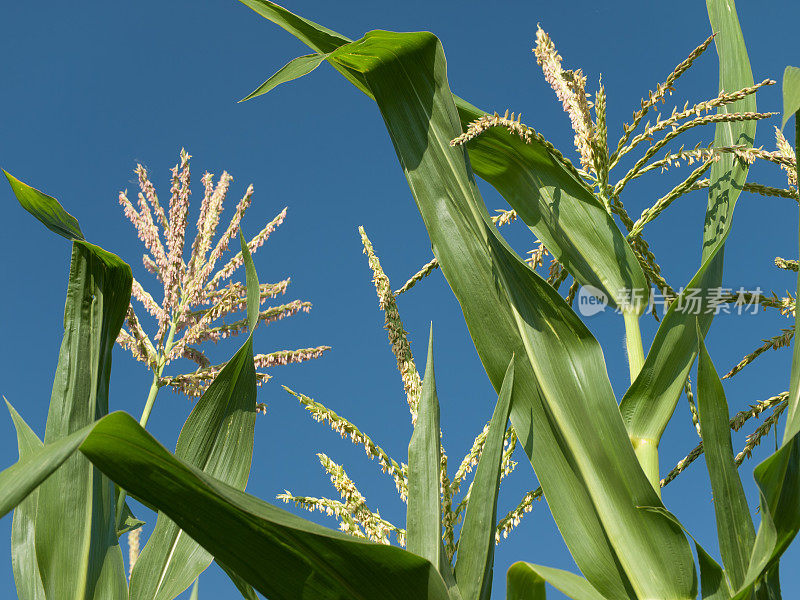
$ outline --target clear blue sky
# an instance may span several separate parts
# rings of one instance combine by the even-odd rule
[[[255,457],[248,491],[268,500],[287,488],[301,495],[335,495],[314,454],[321,451],[345,465],[372,507],[397,524],[404,523],[404,509],[390,480],[361,451],[309,418],[277,384],[287,384],[349,417],[399,460],[405,460],[411,429],[401,383],[387,341],[356,227],[364,224],[395,288],[431,258],[430,244],[376,107],[329,67],[244,105],[235,102],[290,59],[308,52],[299,42],[237,2],[140,1],[136,5],[104,2],[6,3],[0,49],[0,167],[59,199],[79,220],[88,239],[127,259],[142,282],[153,283],[141,265],[141,247],[116,200],[119,190],[136,186],[132,170],[138,160],[147,166],[163,196],[181,146],[191,152],[195,183],[204,170],[234,175],[231,204],[252,181],[257,192],[243,228],[251,235],[286,205],[288,220],[255,257],[262,282],[293,277],[287,297],[313,301],[314,310],[256,332],[256,352],[328,344],[334,349],[320,361],[274,370],[275,379],[258,393],[270,410],[257,421]],[[703,2],[495,2],[308,2],[288,3],[290,9],[356,39],[369,29],[431,30],[444,41],[452,90],[483,109],[523,111],[525,120],[571,156],[572,136],[568,121],[530,54],[538,21],[551,35],[568,68],[583,68],[593,92],[600,72],[607,89],[611,142],[644,95],[710,33]],[[4,292],[0,306],[0,389],[40,435],[43,431],[61,333],[69,246],[23,212],[8,189],[0,189],[0,277]],[[400,309],[421,369],[430,320],[436,328],[436,363],[445,447],[456,464],[490,415],[495,398],[468,337],[461,312],[439,272],[400,300]],[[741,196],[726,251],[724,286],[794,291],[796,278],[771,266],[775,256],[797,257],[797,208],[790,200]],[[800,64],[795,40],[800,4],[785,2],[740,2],[739,11],[756,81],[781,78],[785,64]],[[645,234],[674,286],[686,284],[698,266],[706,194],[698,192],[675,203]],[[575,569],[543,501],[496,551],[495,592],[502,599],[505,570],[515,559]],[[707,345],[720,372],[791,322],[774,313],[716,318]],[[663,493],[666,504],[713,554],[717,555],[712,502],[704,464],[701,459]],[[769,353],[725,385],[731,412],[788,389],[789,351]],[[150,381],[144,367],[117,350],[112,378],[112,408],[140,414]],[[628,384],[621,318],[603,314],[586,320],[603,346],[613,387],[620,397]],[[709,98],[717,93],[717,60],[711,49],[685,77],[666,106]],[[163,391],[151,419],[151,431],[170,449],[191,406],[186,399]],[[698,441],[682,398],[662,446],[662,472],[672,467]],[[675,178],[650,176],[628,192],[628,210],[636,215],[673,186]],[[520,453],[518,467],[501,492],[500,509],[503,513],[537,483],[527,460]],[[0,522],[0,597],[14,595],[8,545],[11,517]],[[220,570],[213,566],[201,579],[201,598],[238,597]],[[784,598],[800,595],[797,546],[783,557]],[[17,459],[11,419],[0,416],[0,463],[5,467]],[[742,467],[752,509],[758,505],[750,471],[768,452],[763,448]],[[780,88],[776,85],[759,96],[759,109],[780,111]],[[786,182],[776,169],[756,168],[751,180],[776,185]],[[521,225],[507,233],[521,253],[533,246]],[[756,144],[773,149],[772,124],[760,123]],[[488,188],[484,193],[490,211],[505,204]],[[236,345],[221,343],[217,357],[230,356]],[[652,339],[656,323],[644,319],[645,339]],[[143,512],[149,534],[156,518]],[[709,128],[698,141],[714,137]]]

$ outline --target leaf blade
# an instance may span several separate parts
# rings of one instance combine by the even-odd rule
[[[267,93],[279,85],[304,76],[310,73],[314,70],[327,58],[327,54],[321,54],[317,53],[298,57],[289,62],[248,95],[238,102],[243,102]]]
[[[33,490],[28,497],[18,504],[14,510],[11,535],[11,546],[12,568],[19,600],[45,600],[44,591],[36,559],[35,542],[35,517],[38,500],[38,490]],[[7,407],[11,415],[17,434],[19,457],[20,461],[43,448],[43,444],[32,430],[8,401],[6,401]]]
[[[722,384],[701,338],[699,344],[700,351],[698,369],[698,407],[706,461],[711,481],[720,550],[725,568],[734,590],[743,583],[755,537],[755,531],[742,484],[734,459],[729,423],[729,412]]]
[[[784,71],[783,84],[783,108],[782,129],[786,124],[788,119],[800,109],[800,69],[792,66],[787,66]]]
[[[428,348],[427,361],[419,403],[417,418],[408,448],[409,461],[408,470],[408,493],[406,535],[408,551],[425,558],[433,564],[439,566],[443,560],[441,534],[441,447],[438,398],[436,392],[433,352],[433,327],[431,323]]]
[[[52,231],[70,240],[85,240],[76,218],[67,212],[56,199],[20,181],[7,172],[3,170],[21,206],[35,217]]]
[[[462,597],[486,599],[490,596],[493,573],[497,501],[500,484],[505,432],[510,413],[514,376],[514,358],[512,357],[504,377],[499,396],[490,424],[481,456],[471,488],[463,525],[460,533],[455,575]]]
[[[448,600],[447,592],[437,570],[427,561],[401,549],[360,540],[326,528],[289,513],[222,482],[172,455],[125,413],[117,412],[101,420],[81,447],[81,452],[123,487],[159,507],[219,560],[271,600],[292,600],[301,597],[329,600],[352,597],[358,600],[418,598],[432,600]],[[239,541],[236,545],[230,543],[231,537]]]

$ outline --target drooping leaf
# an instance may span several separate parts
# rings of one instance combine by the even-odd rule
[[[34,490],[21,502],[14,509],[11,534],[11,552],[12,568],[19,600],[45,600],[44,592],[35,552],[35,519],[38,497],[38,491]],[[7,400],[7,405],[16,429],[19,455],[20,462],[44,447],[41,441]]]
[[[436,392],[433,352],[433,327],[431,323],[426,368],[421,392],[416,421],[409,445],[408,482],[408,501],[406,525],[407,549],[438,566],[446,559],[442,552],[442,534],[440,493],[441,487],[441,447],[438,398]]]
[[[192,591],[189,600],[199,600],[199,579],[196,579],[192,588]]]
[[[80,228],[77,219],[67,212],[56,199],[18,180],[7,172],[3,170],[16,196],[22,207],[33,215],[50,230],[70,240],[85,240]]]
[[[800,109],[800,69],[792,66],[787,66],[784,72],[783,83],[783,111],[782,128],[786,126],[787,121]]]
[[[500,484],[505,433],[510,412],[514,377],[514,359],[512,358],[505,374],[498,400],[491,420],[482,452],[471,487],[463,524],[459,537],[458,551],[455,572],[456,581],[463,597],[486,600],[490,597],[493,574],[497,504]]]
[[[734,460],[729,423],[729,411],[722,384],[701,338],[699,344],[698,383],[697,398],[705,458],[711,480],[720,550],[725,568],[732,588],[736,589],[743,583],[755,537],[755,530],[749,511],[743,487]]]
[[[125,413],[113,413],[99,422],[80,449],[99,468],[126,489],[157,506],[218,560],[271,600],[295,600],[299,598],[372,600],[379,598],[390,600],[448,600],[446,589],[435,567],[424,559],[399,548],[372,543],[328,529],[287,512],[224,483],[172,455]]]
[[[735,204],[746,178],[749,167],[729,154],[724,154],[711,168],[708,206],[705,217],[701,266],[678,299],[672,303],[659,327],[640,373],[623,397],[620,409],[634,445],[654,452],[679,399],[682,387],[698,352],[695,318],[699,321],[702,337],[708,332],[715,312],[710,306],[708,290],[721,287],[724,245],[731,228]],[[744,41],[733,0],[706,0],[707,7],[720,63],[720,90],[735,90],[754,85]],[[755,120],[717,124],[714,146],[752,145],[755,134]],[[719,112],[756,111],[755,96],[751,96],[719,108]],[[697,309],[690,307],[687,298],[691,292],[702,300]]]
[[[567,571],[524,562],[516,562],[509,569],[508,573],[509,591],[507,595],[507,600],[546,600],[544,584],[545,581],[566,595],[574,600],[607,600],[586,579]]]
[[[647,298],[647,282],[636,258],[612,218],[599,201],[551,152],[537,137],[532,138],[529,144],[503,130],[493,129],[469,142],[467,146],[473,171],[497,189],[551,253],[582,284],[598,288],[612,307],[629,305],[632,299]],[[329,57],[334,50],[350,42],[349,38],[301,17],[268,0],[240,0],[248,7],[286,30],[319,54],[325,53]],[[458,97],[453,96],[463,129],[486,113]],[[328,61],[369,98],[373,96],[361,73],[344,68],[340,62]],[[645,302],[625,307],[638,315],[645,309]]]
[[[254,436],[256,396],[256,380],[253,359],[253,332],[257,319],[260,298],[258,281],[252,259],[246,243],[240,231],[240,239],[247,278],[247,306],[249,335],[242,346],[221,371],[197,403],[181,430],[176,447],[176,457],[237,489],[243,490],[246,486],[252,459]],[[135,565],[131,575],[130,600],[171,600],[190,586],[211,563],[214,557],[164,513],[160,511],[154,530]]]
[[[687,599],[696,586],[690,549],[679,527],[635,508],[660,502],[636,460],[608,380],[600,347],[566,302],[510,249],[492,225],[473,180],[464,150],[448,144],[462,128],[445,75],[445,61],[439,40],[427,33],[401,34],[378,31],[333,52],[328,60],[366,82],[382,113],[442,269],[459,302],[484,367],[498,392],[512,353],[525,358],[515,373],[511,421],[532,463],[560,529],[578,565],[597,590],[608,598],[650,597]]]

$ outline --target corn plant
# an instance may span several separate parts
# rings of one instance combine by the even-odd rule
[[[544,567],[523,564],[512,569],[510,580],[545,579],[575,598],[688,598],[697,595],[697,576],[689,545],[680,525],[661,503],[658,444],[698,355],[698,423],[706,447],[714,492],[724,571],[700,549],[700,577],[705,597],[769,597],[777,593],[776,562],[783,548],[769,537],[776,524],[765,517],[757,536],[734,469],[726,403],[703,342],[713,317],[707,292],[720,288],[723,250],[739,190],[795,197],[795,191],[745,183],[757,121],[772,115],[755,111],[754,91],[772,81],[754,84],[733,2],[707,2],[720,60],[720,95],[673,113],[632,138],[637,126],[711,42],[710,37],[644,101],[612,153],[608,150],[604,88],[596,93],[593,119],[581,71],[564,71],[552,42],[541,30],[537,35],[536,57],[571,118],[581,165],[578,169],[540,135],[512,115],[481,112],[449,92],[442,49],[433,35],[375,31],[355,42],[263,0],[244,0],[245,4],[305,42],[315,53],[294,59],[247,97],[251,98],[310,71],[326,60],[378,105],[431,238],[435,259],[460,303],[478,353],[496,389],[500,390],[508,358],[517,356],[510,421],[532,463],[556,522],[585,579]],[[644,227],[681,195],[701,187],[710,189],[701,267],[685,289],[700,289],[705,297],[696,315],[682,309],[688,294],[671,291],[642,235]],[[577,285],[590,286],[624,314],[632,385],[618,405],[610,388],[600,348],[568,304],[575,291],[562,298],[556,290],[569,274]],[[483,177],[498,190],[558,263],[548,283],[523,263],[498,234],[474,185],[473,174]],[[700,167],[635,220],[629,217],[620,196],[628,181],[678,160],[700,160]],[[652,283],[671,301],[646,358],[637,329]],[[654,161],[656,153],[686,130],[708,123],[718,124],[712,147],[676,151]],[[612,185],[608,175],[620,158],[647,140],[654,142],[630,170]],[[784,455],[795,451],[790,418]],[[767,405],[792,404],[791,391]],[[616,215],[629,232],[623,236],[612,216]],[[781,485],[797,487],[792,474]],[[718,114],[701,115],[714,107]]]

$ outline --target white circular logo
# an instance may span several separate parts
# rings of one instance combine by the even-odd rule
[[[602,290],[590,285],[581,287],[577,295],[577,307],[580,314],[587,317],[592,316],[600,312],[604,311],[609,302],[607,296]]]

